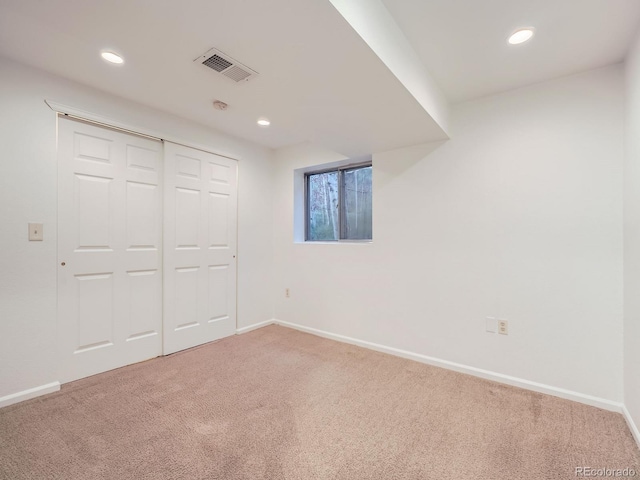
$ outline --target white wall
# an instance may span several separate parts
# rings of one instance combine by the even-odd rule
[[[622,254],[623,70],[618,65],[457,105],[451,113],[451,141],[374,154],[374,207],[373,244],[306,244],[293,242],[293,169],[337,160],[341,157],[302,145],[277,151],[274,187],[275,316],[280,320],[532,381],[616,402],[622,401]],[[509,336],[485,333],[485,316],[509,319]],[[286,287],[291,288],[291,299],[283,296]]]
[[[635,422],[636,428],[640,428],[640,36],[627,57],[626,66],[626,106],[626,134],[624,206],[624,336],[625,340],[624,351],[624,380],[625,404]]]
[[[431,138],[446,138],[449,133],[449,102],[415,50],[385,5],[381,0],[330,0],[332,4],[350,25],[410,93],[442,130],[445,136]]]
[[[452,141],[374,154],[374,242],[370,244],[310,245],[293,243],[293,169],[343,159],[340,155],[303,145],[277,151],[274,173],[269,151],[162,112],[153,110],[0,58],[0,137],[3,148],[0,179],[0,269],[0,397],[56,381],[56,192],[55,115],[42,100],[51,99],[133,125],[139,125],[240,157],[238,327],[244,327],[275,316],[279,319],[615,401],[622,401],[622,254],[623,76],[619,65],[457,105],[452,112]],[[640,135],[627,134],[625,237],[625,402],[638,424],[640,417],[640,359],[637,347],[640,336],[640,301],[635,293],[640,284]],[[640,129],[640,49],[638,45],[628,61],[628,133]],[[484,316],[499,316],[510,321],[510,336],[484,333]],[[45,242],[27,242],[27,222],[45,223]],[[283,298],[286,287],[291,288],[291,299]]]
[[[183,141],[210,147],[215,151],[239,158],[238,326],[242,327],[270,319],[273,315],[270,285],[272,274],[272,218],[271,151],[222,134],[180,118],[135,104],[40,71],[0,58],[0,143],[2,147],[0,167],[0,204],[2,223],[0,232],[0,397],[57,381],[56,326],[56,130],[56,115],[43,101],[49,99],[125,123],[168,134]],[[27,242],[27,222],[43,222],[45,242]]]

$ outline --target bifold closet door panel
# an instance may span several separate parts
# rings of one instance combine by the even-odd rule
[[[165,173],[164,178],[165,201],[164,234],[164,355],[235,334],[236,326],[236,263],[237,241],[237,161],[210,153],[165,141],[164,156]]]
[[[162,145],[160,141],[74,120],[60,116],[58,127],[58,343],[62,360],[60,378],[66,382],[158,356],[162,353]]]

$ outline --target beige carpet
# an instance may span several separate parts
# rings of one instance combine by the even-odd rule
[[[575,479],[575,466],[634,468],[640,477],[640,453],[621,415],[312,336],[282,327],[270,326],[250,333],[67,384],[57,393],[0,410],[0,478],[9,480],[178,479],[366,479],[459,480]]]

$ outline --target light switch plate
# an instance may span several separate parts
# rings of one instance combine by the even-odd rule
[[[491,333],[496,333],[497,329],[497,322],[496,318],[492,317],[486,317],[486,332]]]
[[[29,241],[43,241],[43,224],[41,223],[30,223],[28,224],[29,230]]]

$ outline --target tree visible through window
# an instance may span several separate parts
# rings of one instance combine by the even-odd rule
[[[307,231],[306,240],[311,241],[366,240],[372,240],[372,165],[359,166],[307,174],[306,179],[307,192],[306,203],[306,223]]]

